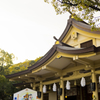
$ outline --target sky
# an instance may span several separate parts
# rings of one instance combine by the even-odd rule
[[[13,63],[17,63],[25,61],[26,59],[31,60],[33,60],[41,56],[42,56],[48,52],[50,48],[54,45],[55,41],[52,36],[56,36],[58,39],[63,32],[67,24],[67,21],[69,17],[69,14],[67,13],[60,15],[56,15],[56,13],[54,9],[51,4],[48,4],[43,1],[45,0],[1,0],[0,3],[0,37],[1,35],[0,42],[0,48],[10,53],[12,53],[19,59],[15,59]]]

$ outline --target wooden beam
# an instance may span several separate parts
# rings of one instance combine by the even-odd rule
[[[79,70],[84,69],[86,67],[84,65],[81,65],[77,66],[69,68],[63,69],[62,75],[63,73],[63,76],[66,72],[67,75],[67,73]]]
[[[43,68],[41,67],[37,69],[32,71],[32,73],[35,73],[41,70]]]
[[[97,70],[96,72],[95,70],[95,74],[100,74],[100,70]]]
[[[84,73],[76,75],[71,75],[73,76],[63,78],[64,82],[66,80],[74,80],[79,79],[83,77],[86,77],[91,76],[91,72],[87,73]]]
[[[91,72],[87,73],[85,73],[84,75],[84,73],[76,75],[71,75],[73,76],[63,78],[63,81],[70,80],[74,80],[79,79],[83,77],[86,77],[91,76]],[[60,82],[60,79],[55,79],[57,80],[46,81],[48,82],[43,82],[43,84],[47,85],[55,83]]]
[[[38,87],[40,84],[40,83],[38,83],[34,85],[36,86],[34,87]]]
[[[82,58],[80,58],[77,56],[72,58],[74,59],[73,60],[84,65],[90,65],[88,64],[93,65],[93,61],[92,61],[88,59]]]
[[[49,66],[46,66],[46,70],[47,69],[54,72],[61,73],[62,70],[60,69]]]
[[[97,54],[93,52],[89,53],[79,54],[80,55],[72,54],[68,54],[60,52],[59,51],[59,55],[63,57],[71,58],[79,56],[77,57],[81,58],[90,57],[95,55]]]
[[[60,82],[60,79],[58,79],[54,80],[45,82],[42,83],[45,85],[47,85],[55,83]]]
[[[26,82],[35,82],[35,79],[27,79],[29,80],[25,81]]]
[[[85,67],[85,65],[74,66],[70,68],[67,68],[62,70],[54,68],[55,70],[53,71],[53,68],[52,67],[51,68],[49,66],[47,66],[47,69],[51,70],[52,72],[61,72],[64,75],[70,72],[78,71],[78,70],[85,69],[86,70],[86,69],[89,70],[93,68],[88,68],[88,69]],[[26,74],[20,76],[17,76],[10,79],[11,81],[14,81],[14,80],[22,80],[22,81],[25,81],[28,80],[28,78],[31,78],[31,76],[34,77],[33,75],[31,75],[32,73],[30,73],[26,75]],[[100,67],[100,63],[94,65],[94,68],[99,68]],[[49,78],[49,76],[43,75],[42,79],[43,78],[44,81],[46,78]],[[96,74],[99,74],[99,71],[96,71]],[[35,78],[37,77],[35,76]],[[23,77],[25,77],[24,79]],[[29,74],[31,74],[29,75]],[[42,69],[42,68],[41,69]],[[57,71],[56,71],[57,70]],[[45,76],[46,76],[46,77]],[[51,76],[50,76],[51,77]],[[41,77],[40,78],[41,78]],[[43,77],[44,77],[44,78]]]

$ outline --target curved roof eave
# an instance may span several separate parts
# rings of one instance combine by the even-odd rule
[[[7,74],[6,78],[10,78],[22,75],[30,72],[34,69],[39,67],[51,58],[56,51],[68,54],[74,54],[74,55],[87,53],[94,52],[100,52],[100,47],[95,47],[94,45],[86,48],[74,48],[69,46],[58,44],[56,45],[55,45],[48,51],[46,55],[45,54],[43,58],[42,58],[36,63],[32,66],[27,69],[29,70],[22,71],[14,74],[8,75]]]
[[[42,58],[36,63],[32,66],[28,68],[30,69],[28,70],[32,70],[38,67],[43,64],[50,59],[57,50],[56,51],[56,46],[54,45]]]
[[[27,69],[27,70],[22,71],[12,74],[4,76],[7,78],[10,78],[22,75],[22,74],[26,74],[30,72],[31,71]]]
[[[75,50],[74,51],[72,50],[66,50],[68,49],[65,50],[62,48],[57,47],[57,45],[54,45],[40,60],[32,66],[30,66],[27,70],[16,73],[15,74],[7,75],[6,78],[9,78],[19,76],[23,74],[29,73],[34,69],[39,67],[49,60],[54,54],[56,51],[64,52],[65,53],[69,53],[74,54],[72,53],[76,54],[79,53],[77,54],[81,53],[80,54],[82,53],[96,51],[94,50],[100,51],[100,47],[95,49],[95,48],[93,45],[92,47],[87,49],[88,48]],[[73,26],[74,26],[82,30],[91,32],[91,33],[95,33],[100,34],[100,31],[92,31],[94,32],[91,31],[91,27],[87,24],[84,22],[77,21],[74,19],[73,18],[69,18],[68,23],[67,21],[67,25],[62,35],[60,36],[59,41],[62,41],[68,32],[72,25]],[[67,48],[67,45],[66,46]]]
[[[100,31],[93,31],[91,30],[91,26],[86,23],[87,22],[81,21],[76,21],[75,19],[71,18],[70,17],[67,23],[67,26],[66,26],[64,31],[61,36],[60,35],[59,41],[62,41],[68,32],[71,27],[72,26],[73,26],[84,31],[97,34],[100,34]]]
[[[68,54],[75,54],[75,55],[77,54],[81,54],[93,52],[99,52],[99,48],[98,50],[97,47],[93,46],[95,45],[85,48],[76,48],[64,46],[57,45],[57,51],[60,52]]]
[[[57,50],[56,51],[56,46],[54,45],[43,57],[32,66],[28,67],[28,69],[20,72],[9,75],[6,75],[6,78],[10,78],[18,76],[32,72],[32,70],[39,67],[43,64],[50,59]]]
[[[69,19],[66,26],[64,31],[61,36],[60,35],[59,41],[62,41],[68,32],[72,25],[72,18],[69,18]]]
[[[93,28],[89,25],[83,22],[77,21],[74,19],[72,19],[72,25],[77,28],[87,32],[98,34],[100,34],[100,31],[92,31],[91,28]]]

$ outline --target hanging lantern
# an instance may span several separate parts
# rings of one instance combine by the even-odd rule
[[[46,85],[44,85],[43,88],[43,93],[46,93]]]
[[[58,90],[56,88],[56,84],[54,82],[53,87],[53,91],[54,91]]]
[[[82,77],[81,81],[81,85],[83,88],[86,84],[85,79],[86,78]]]
[[[70,82],[68,80],[66,83],[66,89],[69,90],[70,90]]]
[[[99,77],[99,85],[100,83],[100,75]]]

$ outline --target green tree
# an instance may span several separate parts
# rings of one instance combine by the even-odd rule
[[[9,68],[13,63],[14,55],[13,54],[9,54],[9,53],[1,49],[0,50],[0,74],[1,74],[5,75],[9,73],[8,67]]]
[[[9,54],[9,53],[1,49],[0,50],[0,99],[5,100],[12,100],[10,98],[12,94],[13,94],[16,89],[17,88],[13,87],[12,83],[13,85],[13,82],[9,82],[9,80],[5,78],[5,75],[9,74],[9,68],[13,63],[14,55],[13,54]]]
[[[8,70],[9,70],[9,74],[11,74],[19,72],[25,70],[29,69],[27,68],[33,65],[39,60],[43,57],[39,57],[34,60],[26,60],[23,62],[17,63],[19,64],[14,64],[11,66],[10,66]]]
[[[4,94],[5,91],[4,88],[5,82],[6,84],[6,79],[4,75],[0,75],[0,96],[2,97],[0,97],[2,100],[5,96],[5,92]]]
[[[19,81],[10,82],[8,78],[7,80],[5,77],[5,75],[11,74],[24,70],[28,69],[28,67],[34,65],[34,63],[35,63],[42,57],[37,58],[34,60],[26,60],[23,62],[17,64],[13,64],[13,59],[16,57],[12,54],[9,54],[9,53],[1,49],[0,50],[0,99],[5,100],[13,100],[11,98],[13,93],[18,92],[16,91],[20,90],[20,88],[18,89],[12,85],[15,83],[18,83]]]
[[[100,16],[99,16],[95,18],[94,17],[95,12],[100,12],[100,0],[43,0],[46,2],[50,3],[51,1],[51,3],[55,9],[55,12],[56,10],[57,14],[61,14],[67,12],[68,12],[77,20],[81,20],[82,21],[83,20],[88,22],[91,26],[96,27],[95,23],[99,21],[100,17]]]
[[[5,100],[12,100],[11,97],[12,99],[12,94],[16,92],[17,91],[19,90],[17,89],[13,86],[13,84],[15,82],[11,82],[7,79],[6,79],[4,75],[0,75],[0,99]]]
[[[17,64],[13,64],[13,65],[9,67],[9,74],[11,74],[19,72],[25,70],[27,70],[29,66],[30,66],[34,65],[35,61],[33,60],[26,60],[23,62],[21,62]]]

